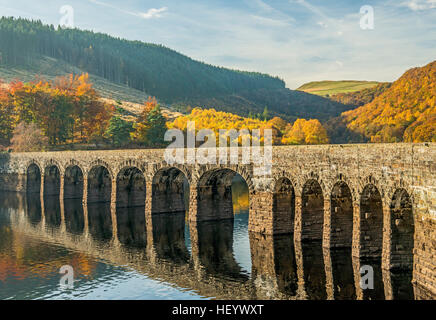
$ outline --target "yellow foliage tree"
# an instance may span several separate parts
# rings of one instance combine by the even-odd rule
[[[326,130],[317,119],[306,120],[304,119],[297,119],[292,126],[288,125],[286,133],[283,137],[281,142],[286,145],[293,144],[325,144],[329,142]]]

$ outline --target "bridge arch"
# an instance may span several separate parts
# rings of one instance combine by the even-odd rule
[[[84,171],[79,165],[75,164],[71,164],[65,169],[64,180],[64,199],[83,199],[84,183]]]
[[[204,172],[197,181],[196,189],[197,197],[197,220],[213,220],[234,219],[234,214],[232,192],[232,185],[234,177],[238,177],[243,180],[250,193],[250,184],[241,174],[234,170],[226,167],[221,168],[215,168]]]
[[[319,182],[313,178],[306,181],[303,187],[302,192],[302,231],[301,240],[323,240],[324,212],[324,197],[323,190]]]
[[[44,196],[59,196],[60,192],[61,176],[61,170],[59,166],[59,165],[53,162],[48,162],[44,170]]]
[[[101,164],[94,164],[89,170],[87,174],[88,189],[87,192],[88,196],[87,203],[111,202],[112,184],[113,175],[108,167]]]
[[[377,259],[381,258],[383,242],[383,205],[382,196],[378,188],[374,184],[370,183],[363,188],[360,198],[360,243],[361,247],[360,254],[361,258],[372,258]]]
[[[31,161],[28,165],[26,171],[26,178],[27,184],[26,189],[27,193],[35,193],[39,194],[40,193],[41,185],[41,176],[42,172],[41,167],[38,163]]]
[[[116,186],[116,203],[117,207],[145,207],[146,188],[146,184],[145,177],[143,173],[139,168],[133,166],[129,166],[121,169],[117,175]]]
[[[405,189],[401,188],[396,190],[391,200],[390,208],[391,220],[390,218],[391,228],[391,232],[390,265],[391,269],[400,269],[413,270],[413,260],[414,238],[415,228],[412,201],[410,195]]]
[[[182,169],[175,167],[164,167],[155,171],[152,180],[152,214],[163,213],[170,213],[181,212],[185,213],[188,209],[189,193],[189,181],[187,175]]]
[[[274,234],[282,234],[293,233],[294,229],[295,211],[295,189],[293,184],[289,178],[285,177],[281,177],[275,181],[274,187],[273,202],[273,226]]]
[[[146,179],[142,170],[132,165],[135,163],[129,162],[126,167],[121,168],[118,173],[116,183],[116,213],[117,235],[119,240],[122,244],[140,247],[146,247],[146,227],[145,214],[146,192]]]
[[[348,184],[344,181],[338,181],[333,187],[331,191],[330,201],[331,205],[330,238],[330,247],[336,247],[351,248],[353,235],[353,197],[352,192]]]

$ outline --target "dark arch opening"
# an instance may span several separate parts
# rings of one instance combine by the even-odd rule
[[[60,192],[60,171],[58,167],[54,165],[53,165],[46,167],[44,177],[44,196],[59,196]]]
[[[290,180],[286,178],[282,178],[277,181],[273,197],[273,211],[274,215],[273,222],[273,227],[275,234],[286,234],[293,233],[294,229],[295,207],[295,194],[293,186]]]
[[[347,184],[343,181],[335,183],[331,193],[331,214],[330,245],[332,249],[330,252],[333,281],[334,298],[338,300],[348,300],[356,298],[355,284],[354,283],[352,257],[351,252],[353,232],[353,201],[351,191]]]
[[[189,234],[186,227],[186,214],[189,204],[189,183],[184,173],[180,170],[176,168],[166,168],[158,171],[153,178],[152,185],[152,216],[153,236],[156,252],[159,258],[169,260],[173,263],[181,264],[185,264],[189,262],[190,256],[188,249]]]
[[[324,198],[321,186],[316,180],[311,179],[307,181],[303,188],[302,197],[302,232],[301,237],[302,241],[303,269],[306,292],[310,300],[323,300],[327,298],[326,283],[326,276],[323,251],[322,246],[324,219]]]
[[[146,228],[145,213],[146,185],[145,178],[141,170],[135,167],[128,167],[121,170],[117,177],[116,207],[116,212],[118,231],[118,238],[121,244],[138,247],[146,247]]]
[[[196,249],[201,264],[207,271],[228,277],[236,281],[247,281],[252,269],[250,247],[250,241],[248,229],[249,211],[249,190],[248,185],[244,178],[236,172],[228,168],[211,170],[205,173],[200,177],[197,187],[197,225],[196,230],[190,230],[197,233],[195,237],[191,234],[193,255]]]
[[[303,188],[302,199],[302,240],[317,241],[323,239],[324,213],[324,198],[321,186],[319,184],[316,180],[310,180],[306,182]]]
[[[380,260],[382,254],[383,232],[383,215],[382,200],[380,192],[373,184],[368,184],[364,189],[361,195],[360,208],[360,244],[361,246],[360,257]]]
[[[112,223],[110,201],[111,201],[112,183],[111,175],[108,169],[103,166],[95,166],[88,172],[88,218],[90,234],[97,240],[110,240],[112,237]]]
[[[31,164],[27,169],[27,193],[36,193],[40,194],[41,184],[41,171],[39,167],[35,164]]]
[[[330,243],[331,247],[347,248],[351,248],[352,244],[353,224],[353,203],[351,191],[347,184],[344,182],[337,182],[332,190],[331,197],[331,236]]]
[[[50,166],[46,167],[44,175],[44,191],[43,195],[44,207],[44,212],[47,225],[58,227],[61,223],[60,202],[59,196],[60,194],[60,172],[59,168],[55,164]]]
[[[248,186],[246,181],[236,172],[230,169],[217,169],[206,172],[199,180],[197,187],[197,200],[198,212],[197,221],[214,220],[234,219],[234,209],[239,207],[234,204],[238,205],[237,201],[233,202],[233,185],[240,184],[248,191]],[[247,195],[245,199],[249,200]]]
[[[395,270],[399,269],[406,270],[413,270],[413,259],[414,237],[415,227],[411,200],[409,195],[405,189],[398,189],[395,193],[392,199],[391,206],[391,229],[392,233],[391,244],[391,269]]]
[[[111,201],[111,197],[112,185],[111,176],[109,170],[103,166],[94,166],[90,171],[88,175],[88,203],[102,203]]]
[[[189,195],[189,183],[184,173],[180,170],[176,168],[169,168],[167,169],[163,169],[157,172],[153,178],[152,185],[152,214],[161,213],[185,213],[188,209],[188,199],[185,195]]]
[[[129,167],[121,170],[117,177],[117,184],[116,203],[118,208],[127,207],[145,207],[146,187],[145,178],[141,170],[137,168],[133,167]]]
[[[83,184],[84,179],[82,170],[77,166],[70,166],[65,170],[64,183],[64,199],[83,199],[83,188],[84,182]]]

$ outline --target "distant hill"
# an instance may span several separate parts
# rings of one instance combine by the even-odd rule
[[[280,116],[289,121],[300,117],[315,118],[325,121],[351,108],[340,103],[298,91],[292,91],[286,88],[283,80],[266,74],[227,69],[196,61],[164,46],[120,39],[104,34],[76,29],[56,28],[52,25],[46,25],[39,21],[34,21],[2,17],[0,21],[0,76],[9,79],[17,77],[29,78],[40,74],[53,76],[73,72],[87,72],[103,96],[116,99],[129,95],[137,102],[147,95],[155,96],[160,102],[180,111],[185,111],[188,106],[210,108],[233,112],[243,116],[260,113],[267,107],[271,116]],[[127,88],[136,90],[130,92]]]
[[[349,93],[364,90],[362,89],[372,88],[378,85],[380,82],[368,81],[357,81],[352,80],[348,81],[322,81],[310,82],[303,85],[296,90],[321,96],[329,96],[342,93]]]
[[[348,130],[361,135],[371,142],[420,142],[431,141],[436,142],[436,60],[423,67],[414,68],[409,70],[382,93],[371,102],[354,110],[349,111],[342,114],[342,119]]]
[[[377,97],[383,93],[391,87],[391,83],[381,83],[373,87],[367,88],[359,91],[344,93],[340,93],[332,95],[329,98],[334,101],[356,108],[362,106],[371,102]]]

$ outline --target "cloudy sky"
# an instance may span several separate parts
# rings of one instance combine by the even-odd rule
[[[291,90],[306,82],[318,80],[341,80],[345,79],[364,80],[393,81],[409,68],[424,65],[436,59],[436,0],[191,0],[149,1],[127,0],[123,1],[105,0],[0,0],[0,15],[39,19],[48,24],[72,23],[72,19],[65,19],[69,6],[74,10],[73,22],[75,27],[97,31],[128,39],[162,44],[198,60],[227,67],[268,73],[283,78]],[[374,29],[361,29],[362,15],[360,11],[362,6],[371,6],[374,11]]]

